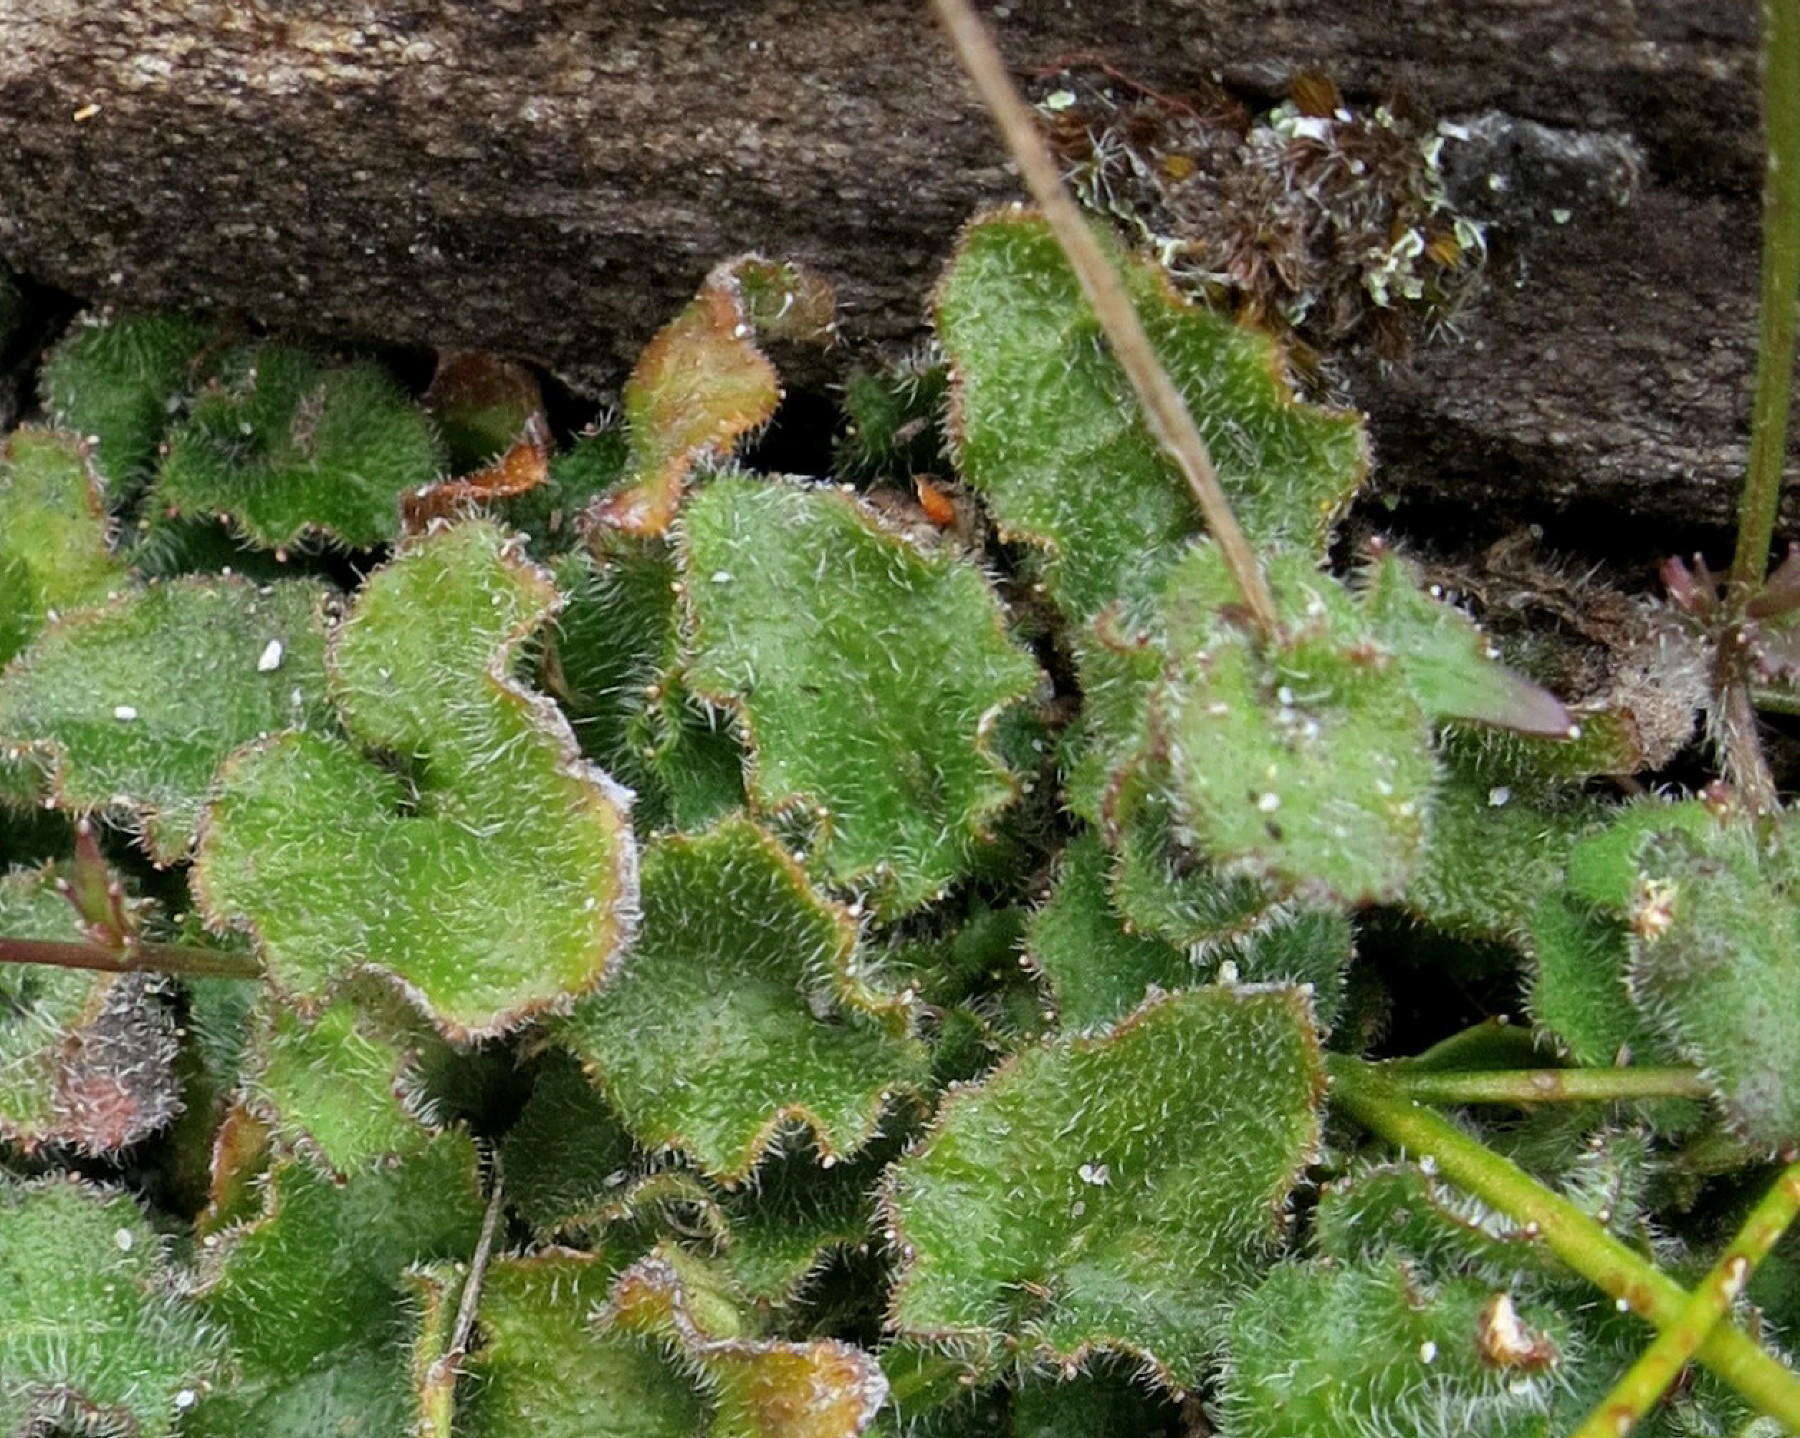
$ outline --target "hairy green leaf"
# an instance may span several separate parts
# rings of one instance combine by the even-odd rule
[[[1470,721],[1546,738],[1565,739],[1571,737],[1572,721],[1564,706],[1544,689],[1498,662],[1498,653],[1466,615],[1420,588],[1418,573],[1392,553],[1384,553],[1364,573],[1363,609],[1381,641],[1392,653],[1423,708],[1435,718]]]
[[[1323,1078],[1308,1005],[1298,990],[1211,987],[1152,999],[1099,1039],[1066,1039],[1021,1053],[979,1084],[951,1094],[923,1146],[893,1168],[884,1202],[905,1264],[890,1315],[903,1334],[1018,1338],[1028,1349],[1074,1364],[1096,1349],[1139,1354],[1177,1388],[1197,1382],[1237,1295],[1274,1249],[1284,1204],[1317,1142]]]
[[[1300,986],[1310,999],[1314,1020],[1321,1033],[1328,1033],[1337,1023],[1345,1007],[1347,971],[1354,956],[1354,936],[1350,920],[1340,909],[1326,908],[1283,913],[1276,922],[1223,946],[1216,955],[1221,977],[1249,984],[1290,983]]]
[[[286,733],[238,756],[222,772],[198,860],[199,891],[213,920],[245,926],[256,935],[274,983],[291,995],[315,1004],[353,971],[385,972],[406,986],[452,1038],[495,1033],[594,986],[608,970],[630,925],[635,895],[634,850],[620,792],[604,775],[579,763],[569,728],[551,705],[509,677],[516,646],[552,612],[555,594],[545,574],[522,561],[492,525],[471,523],[436,531],[407,546],[368,582],[332,643],[334,689],[346,730],[369,749],[406,756],[409,773],[395,774],[341,741],[307,733]]]
[[[608,1240],[629,1255],[640,1256],[660,1242],[678,1242],[697,1255],[711,1255],[725,1239],[725,1217],[719,1202],[720,1191],[685,1164],[658,1166],[652,1161],[615,1192],[614,1198],[597,1209],[578,1227],[603,1230]],[[732,1291],[740,1300],[744,1295],[732,1284]]]
[[[978,1356],[951,1353],[945,1346],[900,1337],[884,1346],[878,1356],[889,1385],[889,1403],[879,1416],[874,1431],[889,1438],[985,1438],[1005,1431],[1010,1415],[1010,1388],[994,1380],[993,1352],[984,1351]]]
[[[0,1136],[30,1152],[46,1145],[99,1154],[118,1150],[165,1126],[181,1107],[175,1072],[176,1031],[169,984],[156,975],[117,975],[43,965],[0,964]],[[56,868],[0,874],[0,934],[8,938],[76,943],[86,940],[74,908],[56,888]]]
[[[598,495],[617,485],[627,459],[627,442],[620,426],[584,429],[567,449],[550,457],[545,482],[501,501],[497,509],[505,523],[525,533],[539,556],[563,555],[578,542],[581,514]]]
[[[1592,1301],[1592,1292],[1551,1254],[1534,1231],[1447,1187],[1416,1165],[1395,1163],[1366,1167],[1325,1189],[1315,1214],[1314,1236],[1321,1253],[1348,1272],[1386,1273],[1397,1265],[1420,1295],[1476,1287],[1490,1295],[1508,1294],[1523,1334],[1563,1327],[1549,1372],[1555,1379],[1547,1416],[1501,1430],[1531,1438],[1556,1438],[1572,1431],[1644,1347],[1643,1326],[1630,1312]],[[1586,1140],[1579,1122],[1571,1125],[1577,1159],[1554,1175],[1554,1186],[1630,1244],[1649,1249],[1654,1235],[1643,1223],[1631,1181],[1620,1183],[1619,1160],[1627,1167],[1647,1150],[1642,1129],[1603,1130]],[[1648,1438],[1695,1438],[1699,1434],[1737,1432],[1747,1417],[1740,1402],[1707,1374],[1695,1374],[1634,1431]],[[1487,1331],[1494,1337],[1493,1311],[1483,1307]]]
[[[815,893],[797,866],[754,824],[738,817],[698,836],[673,835],[655,841],[644,854],[642,931],[622,972],[605,988],[581,1000],[557,1031],[585,1063],[626,1123],[646,1147],[679,1146],[712,1175],[732,1181],[745,1175],[785,1121],[810,1125],[823,1153],[837,1157],[860,1149],[873,1135],[888,1095],[922,1078],[923,1054],[910,1039],[906,1001],[871,988],[857,969],[855,926],[847,914]]]
[[[680,613],[676,593],[678,572],[665,542],[619,536],[601,548],[599,557],[575,555],[558,562],[557,582],[567,598],[546,661],[546,682],[561,698],[585,752],[637,796],[632,815],[641,832],[665,827],[697,829],[744,803],[743,753],[723,714],[702,708],[688,696],[681,678]]]
[[[757,1303],[778,1306],[792,1302],[832,1253],[870,1242],[875,1230],[874,1194],[885,1156],[878,1152],[849,1163],[823,1162],[815,1152],[805,1148],[765,1158],[750,1183],[719,1196],[723,1240],[719,1260],[737,1287]]]
[[[93,441],[96,465],[112,484],[124,485],[148,476],[154,467],[159,445],[183,394],[192,387],[213,332],[198,322],[167,314],[151,313],[104,319],[89,314],[76,323],[46,358],[38,383],[44,405],[57,424]]]
[[[872,1356],[835,1338],[793,1343],[755,1336],[714,1276],[701,1263],[664,1247],[627,1268],[615,1283],[601,1333],[635,1333],[661,1339],[675,1358],[694,1369],[713,1406],[707,1438],[853,1438],[866,1430],[888,1395],[885,1376]]]
[[[1643,800],[1613,811],[1607,824],[1593,828],[1567,849],[1564,886],[1537,899],[1528,920],[1527,949],[1533,960],[1527,1002],[1535,1022],[1576,1062],[1600,1067],[1629,1062],[1654,1065],[1681,1062],[1679,1044],[1629,1000],[1628,969],[1632,951],[1632,909],[1643,881],[1639,856],[1660,836],[1689,835],[1702,842],[1719,828],[1718,818],[1702,803]],[[1691,1126],[1695,1105],[1670,1101],[1650,1108],[1660,1128]]]
[[[1049,592],[1067,619],[1088,619],[1112,599],[1147,595],[1200,526],[1197,507],[1175,467],[1151,435],[1048,226],[1036,216],[1014,211],[984,217],[968,228],[937,294],[935,325],[952,367],[952,446],[963,476],[987,503],[1003,533],[1044,549]],[[1208,444],[1236,514],[1260,548],[1287,544],[1316,554],[1368,467],[1361,418],[1296,403],[1282,374],[1282,359],[1269,337],[1178,298],[1152,262],[1126,258],[1123,275],[1145,328]]]
[[[80,442],[73,435],[23,427],[9,435],[0,451],[0,667],[22,650],[54,614],[98,603],[126,582],[125,568],[110,550],[110,529],[101,488]]]
[[[1046,1003],[1043,985],[1029,971],[1023,948],[1028,912],[1017,907],[994,908],[975,898],[959,921],[945,913],[954,926],[940,932],[896,936],[882,960],[894,983],[910,991],[933,1021],[929,1026],[934,1087],[966,1079],[991,1067],[994,1059],[1042,1036],[1056,1018]]]
[[[1540,800],[1484,778],[1452,760],[1451,772],[1436,791],[1430,831],[1421,865],[1406,888],[1402,902],[1415,916],[1439,929],[1471,939],[1523,943],[1538,904],[1562,887],[1565,866],[1577,841],[1603,823],[1609,810],[1598,801],[1577,795]]]
[[[531,1095],[501,1143],[501,1155],[513,1206],[539,1235],[547,1237],[572,1229],[598,1226],[625,1194],[627,1183],[641,1165],[642,1155],[612,1109],[584,1075],[578,1061],[564,1049],[553,1049],[541,1059]]]
[[[49,757],[58,805],[75,812],[110,811],[139,824],[148,852],[165,864],[185,858],[218,765],[239,745],[279,729],[330,727],[324,695],[325,589],[312,581],[283,581],[260,588],[232,575],[213,575],[156,583],[57,621],[0,679],[0,742],[31,745]]]
[[[127,1432],[149,1438],[165,1436],[219,1368],[219,1343],[182,1294],[165,1261],[164,1243],[128,1195],[101,1190],[64,1175],[24,1183],[0,1176],[0,1433],[17,1434],[81,1431]]]
[[[1566,889],[1570,900],[1622,919],[1634,902],[1642,877],[1640,854],[1656,837],[1683,833],[1703,844],[1720,826],[1720,815],[1702,801],[1692,800],[1670,803],[1647,797],[1616,810],[1607,826],[1587,836],[1569,852],[1566,869]]]
[[[192,402],[186,417],[171,436],[154,488],[155,502],[182,515],[223,514],[247,537],[266,548],[281,548],[318,535],[357,549],[391,541],[399,532],[399,497],[409,489],[431,482],[441,460],[430,423],[382,369],[366,361],[335,366],[307,350],[274,341],[236,349],[220,361],[218,378]]]
[[[127,553],[132,571],[143,580],[169,579],[186,574],[216,575],[227,571],[260,583],[292,577],[296,571],[287,555],[253,547],[233,532],[226,523],[215,518],[185,518],[154,510],[141,514],[128,536],[130,543]]]
[[[902,482],[919,472],[941,469],[946,460],[943,426],[950,376],[940,357],[928,347],[883,368],[853,372],[844,383],[842,404],[846,423],[834,446],[832,472],[851,477],[883,477]]]
[[[417,1152],[429,1142],[430,1104],[420,1089],[417,1071],[424,1051],[444,1048],[443,1041],[395,993],[366,983],[336,998],[311,1017],[276,1001],[267,1003],[252,1045],[243,1086],[250,1107],[284,1143],[308,1153],[340,1177],[380,1159]]]
[[[234,1359],[236,1380],[203,1396],[188,1413],[187,1438],[239,1438],[251,1432],[271,1438],[314,1438],[333,1432],[402,1433],[412,1406],[403,1333],[401,1278],[410,1265],[467,1256],[474,1246],[482,1215],[473,1145],[461,1135],[442,1134],[413,1156],[367,1169],[339,1185],[296,1158],[278,1161],[263,1186],[265,1211],[258,1220],[225,1236],[210,1257],[208,1278],[197,1299],[206,1318],[226,1332]]]
[[[1576,1207],[1619,1236],[1651,1253],[1660,1242],[1664,1255],[1679,1252],[1650,1219],[1652,1208],[1666,1196],[1657,1192],[1664,1180],[1667,1158],[1652,1127],[1629,1116],[1597,1124],[1594,1115],[1582,1113],[1574,1106],[1546,1106],[1493,1136],[1492,1145],[1562,1193]]]
[[[883,959],[889,972],[928,1005],[945,1007],[1004,986],[1017,973],[1027,918],[1025,911],[1014,907],[995,908],[979,900],[971,900],[964,915],[946,915],[952,926],[934,933],[911,935],[894,943]]]
[[[1332,1026],[1343,1003],[1343,971],[1350,961],[1350,923],[1338,911],[1293,911],[1287,907],[1264,907],[1257,925],[1227,937],[1180,947],[1130,928],[1121,909],[1107,897],[1105,852],[1091,835],[1077,835],[1063,850],[1056,885],[1026,933],[1026,951],[1053,993],[1062,1028],[1084,1034],[1105,1027],[1137,1007],[1149,992],[1190,988],[1226,970],[1242,983],[1310,983],[1314,1016],[1322,1030]]]
[[[1365,1267],[1380,1267],[1385,1260],[1401,1260],[1432,1278],[1475,1276],[1491,1287],[1510,1287],[1529,1280],[1560,1276],[1554,1257],[1521,1227],[1479,1202],[1451,1189],[1415,1164],[1397,1162],[1365,1166],[1323,1187],[1313,1220],[1313,1240],[1322,1257]]]
[[[1017,782],[990,748],[997,716],[1034,692],[1040,672],[1006,636],[1001,610],[979,570],[947,551],[928,555],[882,529],[850,497],[832,490],[720,477],[690,501],[683,520],[684,583],[695,629],[695,655],[687,677],[695,693],[738,709],[751,756],[747,783],[754,803],[765,812],[801,807],[817,825],[810,866],[835,885],[870,885],[878,910],[892,915],[925,903],[966,871],[989,818],[1015,798]]]
[[[1171,668],[1157,699],[1178,820],[1190,831],[1194,848],[1219,863],[1253,871],[1280,883],[1351,902],[1398,893],[1417,863],[1437,775],[1427,720],[1393,655],[1384,649],[1346,591],[1305,557],[1270,554],[1266,568],[1285,621],[1280,634],[1264,642],[1227,617],[1235,592],[1213,545],[1198,545],[1169,581],[1168,629]]]
[[[1027,1377],[1020,1385],[1013,1404],[1011,1438],[1137,1438],[1166,1431],[1171,1415],[1167,1398],[1150,1392],[1141,1377],[1129,1373],[1119,1362],[1098,1371],[1050,1377]]]
[[[1794,853],[1791,820],[1771,839],[1742,821],[1718,826],[1704,839],[1677,833],[1654,840],[1639,855],[1641,877],[1629,914],[1632,952],[1625,980],[1634,1003],[1666,1041],[1702,1070],[1737,1134],[1769,1149],[1800,1146],[1800,866]]]
[[[1354,901],[1393,896],[1418,865],[1436,779],[1427,721],[1431,714],[1465,714],[1525,728],[1567,730],[1567,715],[1552,697],[1497,665],[1470,621],[1417,588],[1409,571],[1390,555],[1374,566],[1356,598],[1300,555],[1275,553],[1266,560],[1285,620],[1278,635],[1264,641],[1242,625],[1234,589],[1214,548],[1200,544],[1165,577],[1161,617],[1134,634],[1111,610],[1085,629],[1076,647],[1087,706],[1085,745],[1070,774],[1071,805],[1101,825],[1120,853],[1112,878],[1113,900],[1128,923],[1177,944],[1212,943],[1267,923],[1272,884]]]
[[[589,1319],[605,1304],[620,1263],[609,1255],[552,1248],[524,1257],[496,1259],[487,1270],[477,1313],[483,1343],[464,1365],[471,1381],[458,1407],[456,1432],[469,1438],[687,1438],[703,1431],[707,1406],[693,1384],[656,1344],[634,1334],[593,1334]]]
[[[874,1190],[893,1145],[883,1145],[884,1152],[866,1153],[847,1163],[821,1158],[809,1145],[765,1156],[754,1173],[734,1188],[711,1184],[684,1167],[654,1169],[635,1178],[618,1171],[604,1198],[588,1206],[576,1227],[604,1229],[609,1242],[642,1249],[663,1241],[680,1242],[683,1250],[705,1257],[720,1282],[762,1314],[792,1306],[836,1254],[866,1249],[875,1234]]]
[[[782,394],[775,369],[754,343],[753,335],[817,341],[830,338],[835,300],[824,279],[801,267],[747,256],[716,266],[685,310],[657,334],[638,359],[621,395],[629,447],[624,483],[592,506],[587,517],[593,528],[646,536],[662,534],[674,519],[691,472],[701,460],[726,458],[738,439],[771,420]]]
[[[1180,947],[1215,948],[1254,933],[1275,920],[1279,895],[1271,886],[1252,877],[1222,872],[1179,842],[1169,796],[1155,789],[1120,802],[1115,857],[1109,868],[1108,888],[1118,915],[1129,928]]]
[[[186,1025],[194,1056],[215,1092],[226,1093],[238,1083],[252,1031],[252,1017],[262,996],[260,987],[236,978],[195,976],[184,981],[188,1001]],[[220,937],[203,932],[197,916],[191,916],[187,922],[195,933],[184,941],[209,942],[223,948],[240,950],[245,946],[240,936]]]
[[[1194,986],[1201,977],[1186,952],[1158,938],[1128,931],[1113,908],[1106,889],[1107,853],[1094,835],[1083,834],[1070,841],[1061,855],[1056,884],[1044,906],[1034,915],[1026,935],[1026,951],[1054,994],[1061,1026],[1071,1032],[1091,1032],[1113,1022],[1139,1005],[1149,989],[1171,990]]]
[[[1571,786],[1596,776],[1628,776],[1659,766],[1647,761],[1640,720],[1622,707],[1601,701],[1573,703],[1568,708],[1572,724],[1568,736],[1552,738],[1477,725],[1445,724],[1440,736],[1440,751],[1469,772],[1485,776],[1489,784],[1505,786],[1527,797],[1542,798],[1566,794]],[[1673,709],[1685,703],[1678,695],[1658,693],[1659,702]],[[1664,737],[1663,761],[1681,745]],[[1642,681],[1648,688],[1657,682],[1648,675]]]
[[[1603,1067],[1627,1063],[1653,1064],[1675,1060],[1672,1050],[1626,999],[1625,974],[1629,952],[1626,933],[1620,921],[1571,901],[1566,894],[1552,893],[1541,900],[1530,918],[1529,948],[1534,962],[1526,1001],[1535,1024],[1552,1036],[1559,1048],[1578,1064]]]
[[[1424,1281],[1401,1264],[1390,1261],[1365,1264],[1291,1263],[1278,1266],[1233,1314],[1224,1380],[1218,1403],[1221,1438],[1517,1438],[1552,1431],[1542,1425],[1554,1407],[1575,1339],[1565,1319],[1547,1304],[1527,1303],[1515,1309],[1509,1296],[1471,1278]],[[1518,1324],[1519,1353],[1497,1361],[1497,1324]],[[1495,1304],[1506,1304],[1504,1319],[1496,1314]]]
[[[734,1187],[711,1184],[686,1167],[649,1168],[635,1176],[617,1169],[602,1194],[590,1201],[568,1228],[604,1231],[608,1242],[638,1253],[665,1240],[679,1243],[684,1251],[704,1257],[720,1281],[762,1315],[794,1305],[835,1255],[865,1251],[875,1232],[874,1190],[894,1145],[886,1144],[847,1163],[821,1158],[810,1145],[766,1155],[749,1177]]]
[[[1127,624],[1114,607],[1070,634],[1083,702],[1081,712],[1067,739],[1065,789],[1068,808],[1098,827],[1112,826],[1123,795],[1135,796],[1142,787],[1142,740],[1153,693],[1165,669],[1165,650],[1158,626]]]

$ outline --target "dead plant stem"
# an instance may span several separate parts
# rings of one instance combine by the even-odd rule
[[[1119,362],[1138,397],[1152,434],[1171,456],[1189,486],[1258,631],[1272,636],[1278,624],[1274,601],[1256,555],[1234,515],[1208,451],[1183,398],[1161,364],[1120,277],[1066,188],[1029,110],[1013,84],[991,36],[965,0],[931,0],[979,96],[990,111],[1024,179],[1069,262]]]

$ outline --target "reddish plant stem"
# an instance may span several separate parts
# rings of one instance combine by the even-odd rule
[[[1725,775],[1747,809],[1756,814],[1769,814],[1778,806],[1777,790],[1762,747],[1747,655],[1738,624],[1733,623],[1720,636],[1713,668],[1713,685],[1717,697],[1712,719],[1713,736],[1722,759]]]
[[[141,942],[115,949],[92,944],[0,937],[0,963],[35,964],[115,973],[158,972],[179,976],[226,977],[253,980],[262,978],[262,969],[255,959],[247,955],[183,945]]]

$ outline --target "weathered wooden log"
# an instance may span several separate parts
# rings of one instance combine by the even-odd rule
[[[911,0],[393,0],[197,3],[193,0],[10,0],[0,11],[0,253],[18,269],[91,300],[207,308],[326,334],[509,350],[601,390],[716,259],[751,248],[812,262],[839,282],[850,340],[879,344],[917,331],[927,289],[957,227],[974,208],[1014,193],[1000,150],[919,5]],[[1355,368],[1354,393],[1373,415],[1385,487],[1474,502],[1505,518],[1632,514],[1689,525],[1726,520],[1743,460],[1756,253],[1756,33],[1752,0],[1015,0],[990,7],[1010,60],[1027,67],[1086,51],[1167,88],[1215,76],[1242,96],[1274,96],[1300,66],[1322,67],[1354,98],[1402,90],[1438,116],[1490,118],[1470,182],[1502,236],[1486,295],[1463,316],[1460,337],[1433,341],[1400,366]]]

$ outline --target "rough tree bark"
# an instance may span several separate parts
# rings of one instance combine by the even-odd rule
[[[1014,193],[995,142],[915,0],[239,0],[8,0],[0,12],[0,253],[17,268],[93,301],[207,307],[327,334],[502,349],[535,358],[582,386],[602,389],[715,260],[750,247],[812,262],[839,281],[851,341],[876,344],[917,330],[924,294],[957,226],[976,207]],[[1383,484],[1522,517],[1636,514],[1689,526],[1726,520],[1743,458],[1754,288],[1758,151],[1753,0],[1016,0],[990,7],[1010,59],[1023,66],[1086,50],[1166,87],[1213,75],[1245,95],[1276,95],[1295,68],[1322,67],[1354,98],[1401,89],[1440,116],[1504,115],[1469,187],[1503,223],[1505,256],[1457,340],[1432,344],[1399,369],[1359,371],[1355,394],[1373,415]],[[1630,200],[1608,198],[1629,170]]]

